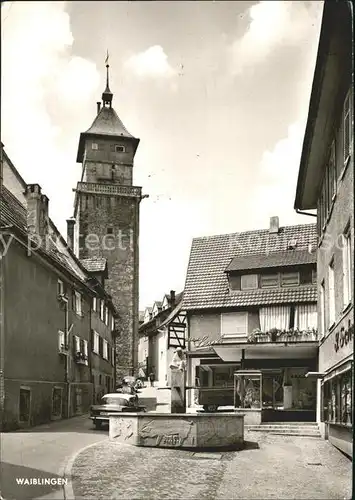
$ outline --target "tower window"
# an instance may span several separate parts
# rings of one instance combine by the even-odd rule
[[[98,144],[96,143],[92,143],[92,150],[98,150]]]
[[[121,152],[119,153],[125,152],[125,146],[119,145],[115,145],[115,152]]]
[[[108,227],[107,230],[107,234],[113,234],[113,228],[112,227]]]

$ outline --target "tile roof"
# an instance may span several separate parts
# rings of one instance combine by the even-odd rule
[[[270,234],[268,229],[197,238],[193,239],[187,273],[183,299],[182,308],[186,310],[209,308],[236,307],[240,305],[267,304],[298,301],[316,301],[316,287],[311,285],[286,288],[279,290],[258,290],[238,292],[230,292],[227,273],[224,272],[231,260],[237,257],[268,255],[273,252],[289,252],[288,245],[290,240],[297,240],[298,251],[307,251],[310,244],[316,248],[317,238],[316,224],[306,224],[302,225],[280,227],[279,234]]]
[[[25,231],[27,226],[27,210],[11,192],[4,186],[1,187],[0,206],[0,225],[13,225],[20,229]]]
[[[317,262],[317,258],[316,251],[313,249],[312,253],[307,250],[289,250],[282,252],[273,252],[267,255],[261,254],[234,257],[228,266],[226,271],[246,270],[271,268],[297,265],[315,263]]]
[[[27,233],[27,210],[13,194],[4,186],[2,186],[0,200],[0,225],[12,225],[24,232]],[[58,263],[65,267],[69,272],[73,274],[82,281],[86,281],[86,275],[76,264],[70,256],[64,253],[57,243],[57,236],[54,232],[49,234],[49,238],[47,238],[45,244],[41,249],[41,251]]]
[[[105,258],[97,257],[90,257],[92,258],[80,259],[81,264],[85,267],[85,269],[89,272],[101,272],[105,271],[107,264],[107,262]]]

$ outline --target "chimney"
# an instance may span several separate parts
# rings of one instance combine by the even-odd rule
[[[99,114],[101,107],[101,102],[97,102],[97,114]]]
[[[175,296],[175,292],[176,291],[172,290],[170,292],[170,305],[172,309],[173,307],[174,309],[176,300]]]
[[[270,222],[269,233],[272,234],[278,234],[279,230],[279,217],[277,216],[273,216],[275,217],[270,217]]]
[[[41,194],[41,187],[37,184],[28,184],[24,194],[27,201],[27,228],[30,235],[36,235],[42,238],[46,237],[48,233],[48,196]]]
[[[66,220],[67,224],[67,243],[69,248],[73,251],[74,251],[74,228],[76,221],[74,218],[70,218]]]

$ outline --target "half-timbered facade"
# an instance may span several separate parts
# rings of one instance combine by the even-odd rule
[[[161,386],[167,385],[169,366],[174,352],[177,347],[181,347],[185,350],[186,337],[185,333],[186,325],[186,315],[181,308],[182,293],[176,294],[172,290],[169,295],[165,295],[160,307],[160,311],[151,316],[151,318],[140,326],[140,344],[142,353],[141,366],[146,373],[147,378],[152,372],[154,375],[154,381],[156,385]]]

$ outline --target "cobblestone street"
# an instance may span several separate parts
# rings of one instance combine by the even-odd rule
[[[320,439],[297,437],[274,436],[258,433],[248,433],[246,437],[248,441],[246,449],[240,452],[206,453],[198,453],[176,450],[139,448],[107,441],[98,444],[80,454],[74,463],[72,470],[72,478],[75,497],[125,499],[210,499],[305,499],[310,500],[351,499],[352,463],[327,442]]]

